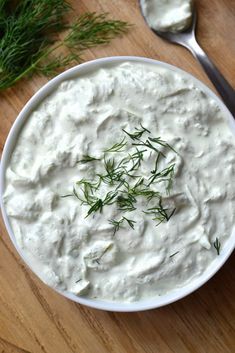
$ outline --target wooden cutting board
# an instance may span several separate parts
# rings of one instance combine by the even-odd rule
[[[214,278],[193,294],[174,304],[152,311],[136,313],[109,313],[90,309],[71,302],[60,296],[46,286],[27,268],[19,257],[9,239],[3,224],[1,222],[0,255],[0,353],[22,352],[27,353],[135,353],[235,353],[235,253]],[[199,65],[185,49],[165,42],[155,36],[148,28],[140,14],[137,0],[74,0],[73,5],[78,14],[87,11],[109,12],[111,16],[131,22],[134,26],[127,36],[113,41],[110,45],[87,51],[84,56],[85,60],[114,55],[139,55],[165,61],[180,67],[191,73],[212,87]],[[196,0],[199,15],[198,28],[198,40],[231,84],[235,87],[235,0]],[[47,80],[43,78],[35,78],[18,84],[12,89],[0,94],[0,146],[2,150],[8,132],[17,115],[28,100]]]

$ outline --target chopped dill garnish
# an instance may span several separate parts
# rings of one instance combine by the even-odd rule
[[[157,225],[158,225],[163,222],[166,221],[168,222],[173,215],[176,209],[173,209],[169,214],[169,212],[168,208],[164,208],[162,204],[162,199],[160,196],[159,200],[158,205],[155,206],[147,209],[147,211],[142,211],[146,214],[152,215],[153,217],[152,219],[157,221],[158,222]]]
[[[161,154],[164,158],[165,156],[166,155],[155,146],[153,144],[149,138],[148,139],[144,141],[140,140],[138,140],[138,142],[131,144],[134,146],[143,146],[148,148],[159,154]],[[160,145],[162,145],[161,143]]]
[[[141,124],[140,123],[141,128],[137,129],[136,127],[135,130],[137,130],[133,133],[128,132],[124,129],[121,130],[128,135],[132,140],[136,140],[140,139],[145,132],[149,133],[150,135],[150,131],[147,129]]]
[[[116,233],[120,228],[124,221],[126,221],[131,228],[134,229],[134,223],[136,223],[136,221],[134,221],[123,216],[119,221],[113,219],[109,220],[109,222],[112,226],[113,224],[114,232],[114,236]]]
[[[215,250],[216,248],[217,254],[218,255],[220,255],[221,244],[218,238],[216,236],[216,239],[214,243],[213,243]]]
[[[89,155],[83,155],[81,160],[78,160],[77,164],[78,163],[84,163],[82,164],[94,161],[98,161],[101,159],[93,157]]]
[[[82,205],[84,204],[87,205],[92,205],[94,201],[96,198],[94,195],[95,190],[97,190],[99,186],[99,184],[97,183],[93,183],[85,179],[82,179],[76,183],[76,184],[78,188],[78,192],[74,186],[73,192],[76,197],[80,200]],[[79,191],[81,191],[82,195],[80,195]]]
[[[166,187],[168,194],[172,187],[172,182],[174,174],[174,170],[175,164],[173,164],[165,168],[159,172],[156,171],[158,170],[151,171],[151,175],[152,174],[149,178],[149,181],[148,186],[155,182],[159,183],[160,182],[167,182],[167,187]]]
[[[120,227],[123,222],[123,217],[122,219],[118,221],[114,219],[110,219],[109,222],[113,227],[114,231],[114,236],[118,230],[119,232]]]
[[[127,144],[125,137],[124,137],[121,142],[117,143],[116,143],[111,147],[103,151],[106,152],[122,152],[124,151]]]
[[[152,142],[156,143],[162,146],[170,149],[174,152],[177,153],[173,147],[169,145],[166,141],[162,140],[161,139],[160,137],[156,138],[153,138],[149,137],[148,139]]]
[[[94,203],[90,208],[87,213],[87,214],[86,218],[87,217],[94,212],[98,212],[97,211],[101,212],[103,208],[103,201],[102,199],[98,199],[98,200],[94,202]]]
[[[71,197],[75,195],[73,194],[64,194],[66,195],[62,195],[59,197],[64,198]]]
[[[110,205],[115,202],[114,198],[116,197],[118,193],[110,191],[111,192],[108,192],[103,200],[99,198],[100,199],[95,200],[93,204],[91,206],[87,213],[86,219],[90,214],[91,214],[98,211],[101,213],[104,206],[106,205]]]
[[[171,258],[178,254],[179,252],[180,251],[176,251],[176,252],[169,256]]]
[[[119,230],[121,226],[128,225],[133,230],[136,222],[129,218],[128,213],[135,211],[138,208],[147,215],[151,216],[157,225],[163,222],[167,222],[173,215],[176,209],[169,209],[163,203],[163,196],[161,192],[156,189],[157,183],[163,182],[165,187],[165,193],[169,194],[171,190],[173,182],[175,164],[166,165],[164,169],[159,170],[159,162],[165,158],[163,152],[156,147],[157,144],[173,151],[175,150],[166,142],[159,137],[155,138],[149,136],[146,141],[139,140],[143,134],[150,134],[150,131],[141,124],[139,128],[135,128],[133,132],[122,130],[126,134],[121,141],[113,144],[110,148],[106,148],[100,158],[96,158],[85,154],[79,162],[84,163],[95,161],[97,162],[94,168],[98,168],[99,173],[95,173],[92,181],[84,178],[78,181],[73,189],[73,194],[64,195],[60,197],[74,196],[80,201],[82,205],[89,207],[85,218],[97,212],[101,213],[106,205],[115,205],[117,210],[122,214],[120,220],[112,219],[108,222],[113,225],[114,230],[114,234]],[[145,166],[145,175],[139,175],[141,165],[145,162],[146,155],[149,160],[154,160],[153,165]],[[107,192],[104,196],[104,184]],[[144,147],[141,150],[138,146]],[[151,166],[151,169],[146,169]]]
[[[129,224],[129,225],[133,230],[134,228],[134,223],[136,223],[136,221],[131,220],[125,217],[122,218]]]
[[[136,201],[136,200],[131,194],[127,193],[124,193],[125,196],[121,195],[120,194],[117,198],[117,204],[118,210],[124,211],[128,211],[130,212],[135,210],[137,208],[134,205],[134,204]]]
[[[132,163],[132,167],[127,171],[130,172],[137,170],[140,167],[142,162],[144,159],[144,152],[148,151],[146,150],[140,150],[137,148],[136,147],[136,152],[128,156],[130,156],[130,160]]]

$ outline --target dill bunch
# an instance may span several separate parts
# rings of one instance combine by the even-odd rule
[[[17,1],[7,0],[0,0],[0,90],[10,87],[22,78],[30,74],[36,73],[48,76],[52,76],[72,64],[82,62],[81,55],[83,51],[96,45],[109,43],[114,37],[127,31],[129,26],[126,22],[115,20],[109,20],[107,14],[86,13],[77,18],[71,24],[66,21],[66,13],[72,9],[68,2],[63,0],[21,0]],[[67,54],[58,54],[64,46],[66,49]],[[65,36],[61,40],[58,35],[65,30]]]

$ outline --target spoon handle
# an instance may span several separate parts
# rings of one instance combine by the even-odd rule
[[[218,92],[221,96],[225,104],[235,118],[235,91],[232,87],[223,76],[196,41],[195,37],[191,37],[190,41],[187,42],[187,47],[192,53],[199,62],[214,85]]]

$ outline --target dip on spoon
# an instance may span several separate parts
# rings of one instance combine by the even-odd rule
[[[145,18],[147,22],[151,28],[156,30],[163,31],[178,32],[186,30],[190,26],[192,22],[192,0],[140,0],[140,4]]]
[[[196,20],[196,13],[192,0],[139,0],[142,13],[147,23],[153,31],[156,34],[169,41],[186,47],[194,56],[199,62],[212,82],[228,108],[235,118],[235,92],[233,88],[223,76],[198,43],[195,36]]]

